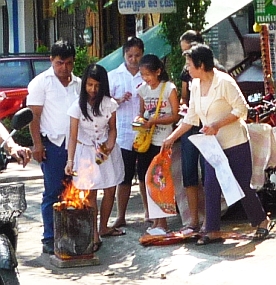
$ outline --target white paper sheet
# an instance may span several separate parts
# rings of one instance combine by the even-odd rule
[[[207,161],[214,167],[217,178],[221,188],[223,194],[227,204],[229,206],[233,204],[245,196],[240,186],[235,178],[229,165],[228,160],[224,153],[215,136],[213,135],[196,134],[196,135],[189,136],[189,140],[197,147]]]

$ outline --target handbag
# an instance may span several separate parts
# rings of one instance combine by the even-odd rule
[[[146,152],[149,148],[152,140],[153,132],[154,134],[155,125],[151,125],[153,126],[148,130],[143,128],[139,128],[139,130],[138,130],[133,143],[133,147],[135,151],[142,153]],[[156,109],[154,117],[155,118],[157,117],[160,109],[164,91],[166,84],[167,83],[163,83],[161,90],[161,91]]]

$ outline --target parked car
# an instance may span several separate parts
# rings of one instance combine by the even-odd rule
[[[24,107],[25,100],[28,93],[27,91],[27,87],[30,81],[37,75],[50,67],[51,63],[48,55],[44,54],[11,54],[7,55],[0,55],[0,120],[8,116],[12,115],[21,108]]]

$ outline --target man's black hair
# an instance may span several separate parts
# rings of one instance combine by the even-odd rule
[[[51,50],[51,56],[53,57],[57,57],[58,55],[61,59],[65,60],[64,59],[71,57],[75,58],[76,51],[75,50],[74,45],[68,42],[69,41],[60,40],[56,42],[55,42],[52,47]]]
[[[137,47],[142,50],[143,54],[144,52],[144,45],[143,41],[139,38],[135,37],[133,37],[128,40],[128,41],[124,43],[123,48],[123,57],[127,51],[132,47]]]

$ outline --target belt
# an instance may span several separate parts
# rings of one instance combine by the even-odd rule
[[[77,139],[77,143],[82,145],[85,146],[95,146],[93,144],[89,145],[85,144],[78,140]]]
[[[49,142],[50,141],[48,137],[46,136],[48,135],[44,136],[41,134],[41,138],[42,142]]]

